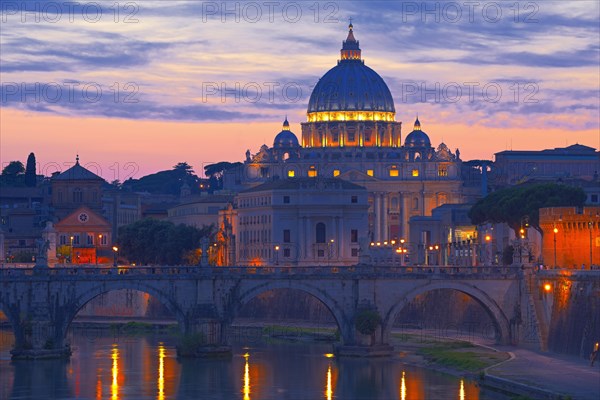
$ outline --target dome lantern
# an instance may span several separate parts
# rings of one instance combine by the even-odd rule
[[[343,41],[341,52],[341,60],[361,60],[361,51],[359,47],[359,42],[355,38],[353,34],[353,26],[351,21],[349,25],[349,30],[347,38],[345,41]]]

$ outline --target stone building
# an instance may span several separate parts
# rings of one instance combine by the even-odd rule
[[[226,244],[222,261],[226,264],[249,265],[313,266],[318,265],[352,265],[358,263],[360,241],[365,242],[367,229],[367,191],[362,187],[340,179],[330,178],[289,178],[271,181],[241,192],[237,195],[235,207],[230,207],[221,212],[221,228],[216,245]]]
[[[411,217],[431,215],[431,210],[447,203],[462,203],[478,196],[480,189],[475,187],[472,193],[464,188],[461,178],[461,162],[459,150],[452,152],[444,142],[434,148],[418,117],[411,131],[402,141],[401,122],[396,122],[396,111],[391,93],[384,80],[361,59],[361,51],[350,24],[347,38],[343,43],[340,59],[337,64],[322,77],[313,90],[307,109],[307,121],[302,124],[302,141],[292,132],[286,118],[281,132],[276,135],[272,147],[263,145],[254,156],[248,150],[243,165],[227,171],[224,177],[224,188],[233,191],[241,191],[278,178],[337,178],[365,187],[368,193],[368,224],[365,235],[372,241],[396,240],[408,237],[409,231],[408,221]]]
[[[553,267],[577,269],[595,267],[600,266],[600,207],[596,206],[580,207],[553,207],[540,209],[539,218],[540,226],[543,232],[543,256],[544,264]]]
[[[538,151],[517,151],[509,150],[496,153],[494,165],[494,185],[499,187],[518,184],[533,180],[544,180],[551,181],[575,179],[581,179],[589,181],[597,181],[600,170],[600,152],[593,148],[579,144],[575,144],[564,148],[557,148]]]

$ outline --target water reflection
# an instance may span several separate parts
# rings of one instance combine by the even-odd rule
[[[405,371],[402,371],[401,385],[400,392],[400,399],[402,400],[406,400],[406,384],[405,375]]]
[[[328,365],[327,376],[327,384],[325,394],[327,400],[332,400],[333,396],[332,383],[332,381],[331,364]]]
[[[191,359],[176,360],[173,339],[151,335],[117,340],[113,337],[88,338],[73,336],[75,351],[70,361],[10,362],[8,348],[0,346],[0,398],[72,398],[123,399],[127,398],[163,400],[179,398],[220,400],[241,399],[245,400],[295,398],[323,399],[327,400],[367,398],[372,399],[399,399],[404,400],[450,398],[462,400],[477,400],[484,397],[472,382],[409,366],[392,359],[368,360],[362,359],[338,359],[328,352],[331,345],[262,343],[238,352],[233,358],[221,360]]]
[[[247,353],[243,355],[245,359],[244,374],[244,384],[243,388],[244,400],[250,400],[250,373],[249,358],[249,354]]]
[[[165,395],[164,391],[165,385],[164,370],[165,348],[162,342],[160,342],[158,350],[159,363],[158,374],[158,397],[157,395],[158,400],[165,400]]]
[[[112,350],[112,371],[111,369],[112,374],[111,395],[111,399],[116,400],[118,399],[118,394],[119,388],[118,381],[119,367],[118,369],[119,352],[116,343]]]

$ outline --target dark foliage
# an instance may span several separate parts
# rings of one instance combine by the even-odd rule
[[[496,191],[481,199],[472,207],[469,213],[472,223],[477,225],[487,223],[506,223],[517,233],[526,219],[530,225],[539,231],[539,209],[544,207],[583,206],[586,196],[582,189],[565,185],[550,183],[542,183],[544,184],[522,185]]]
[[[199,242],[202,237],[211,235],[212,226],[199,229],[181,224],[177,225],[170,222],[151,219],[144,219],[129,225],[124,226],[119,229],[118,241],[121,255],[125,257],[131,262],[142,264],[156,264],[179,265],[184,263],[186,253],[199,247]]]

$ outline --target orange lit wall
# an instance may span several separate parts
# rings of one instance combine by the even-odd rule
[[[581,210],[577,210],[573,207],[540,208],[540,226],[543,231],[543,254],[544,264],[551,267],[554,265],[554,227],[558,230],[556,234],[556,259],[558,268],[571,268],[580,269],[583,263],[586,269],[590,269],[590,253],[593,265],[600,266],[600,207],[585,207]]]

